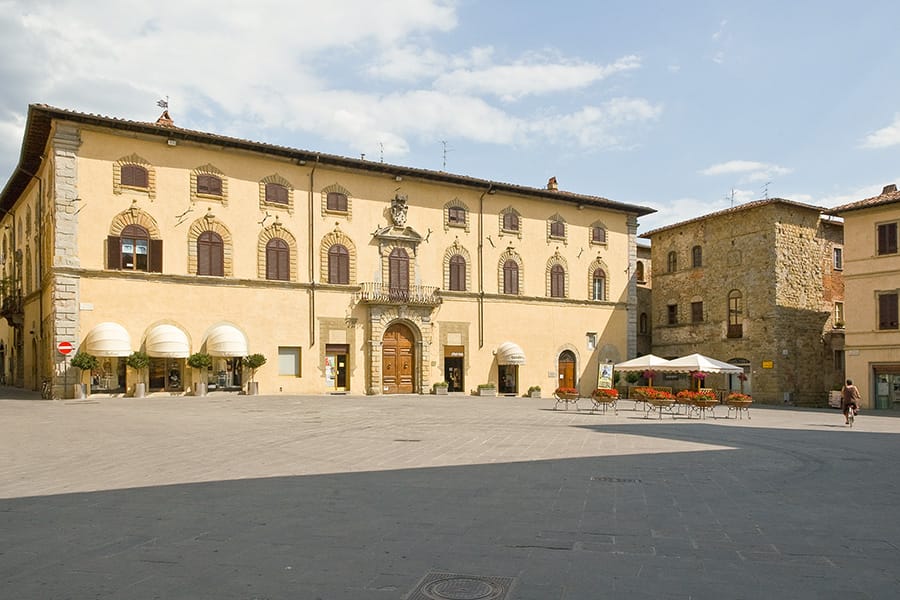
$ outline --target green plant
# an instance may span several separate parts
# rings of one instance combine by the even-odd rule
[[[190,367],[200,369],[208,369],[212,364],[212,358],[210,354],[198,352],[191,355],[187,358],[187,363]]]
[[[634,384],[638,382],[640,378],[640,374],[636,372],[628,372],[626,376],[626,381],[630,384]]]
[[[491,382],[486,383],[478,384],[478,389],[493,389],[497,387],[495,383]]]
[[[92,371],[98,368],[99,364],[99,360],[98,358],[83,351],[79,350],[71,360],[70,365],[79,369],[83,372],[86,371]]]
[[[250,382],[254,382],[255,373],[257,369],[266,364],[267,360],[263,354],[255,353],[243,358],[243,365],[250,370]]]
[[[150,364],[150,357],[145,353],[141,351],[135,351],[125,359],[125,361],[127,366],[137,371],[139,376],[139,381],[143,384],[143,370]]]
[[[621,377],[621,373],[617,371],[614,371],[613,376],[613,384],[617,386],[619,382]]]
[[[438,387],[444,388],[448,388],[449,384],[445,381],[443,381],[433,382],[432,389],[440,388]]]
[[[535,386],[530,386],[528,389],[528,393],[530,394],[534,392],[540,392],[541,390],[541,386],[537,385]]]

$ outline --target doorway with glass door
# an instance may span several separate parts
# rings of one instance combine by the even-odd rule
[[[349,345],[343,344],[326,344],[325,369],[325,381],[327,390],[333,392],[346,392],[349,388],[349,378],[348,373],[349,359]]]
[[[456,346],[446,345],[444,348],[444,380],[448,385],[448,392],[463,392],[465,387],[464,378],[464,350],[463,346]]]

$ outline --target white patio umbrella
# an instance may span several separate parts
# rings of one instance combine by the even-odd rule
[[[661,371],[678,372],[682,372],[701,371],[707,373],[742,373],[744,368],[707,357],[696,353],[668,361],[665,366],[658,367]]]
[[[615,364],[613,369],[626,372],[643,372],[648,370],[653,371],[658,370],[665,371],[670,361],[652,354],[648,354],[624,362]],[[649,384],[652,388],[652,377],[648,377]]]

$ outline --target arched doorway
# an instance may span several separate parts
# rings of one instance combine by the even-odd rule
[[[738,391],[748,395],[752,394],[751,368],[751,364],[749,360],[744,358],[734,358],[727,361],[729,363],[743,368],[744,372],[740,374],[729,374],[729,391]]]
[[[565,350],[559,355],[558,362],[558,375],[559,379],[558,386],[568,388],[576,388],[576,383],[575,370],[576,364],[576,358],[573,352],[569,350]]]
[[[383,393],[388,394],[406,394],[414,392],[415,368],[414,336],[411,330],[406,325],[399,323],[394,323],[385,332],[382,345]]]

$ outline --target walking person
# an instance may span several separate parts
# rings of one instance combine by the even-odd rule
[[[842,389],[842,399],[841,406],[842,412],[845,417],[845,424],[850,424],[849,417],[849,411],[851,410],[855,411],[859,408],[860,394],[858,388],[853,384],[852,380],[847,379],[846,384]]]

